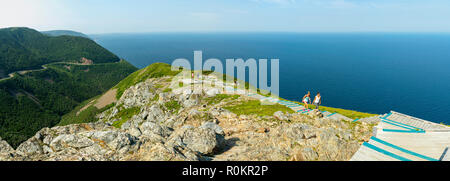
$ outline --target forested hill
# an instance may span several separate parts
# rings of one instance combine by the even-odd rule
[[[53,30],[51,31],[43,31],[40,33],[46,34],[44,35],[55,36],[62,36],[66,35],[71,36],[76,36],[81,37],[88,38],[90,37],[82,33],[74,31],[66,30]]]
[[[91,60],[95,63],[99,63],[118,62],[120,59],[109,51],[100,46],[90,39],[77,36],[49,36],[32,29],[26,28],[7,28],[3,29],[0,29],[0,71],[5,75],[12,72],[23,70],[27,70],[39,68],[44,64],[65,61],[76,62],[84,58]]]
[[[83,102],[103,93],[108,90],[137,69],[132,65],[116,56],[93,41],[87,38],[63,35],[55,37],[44,35],[34,30],[26,28],[0,29],[0,77],[7,77],[9,73],[13,72],[13,77],[0,79],[0,137],[14,147],[36,134],[37,131],[45,127],[51,127],[59,123],[62,117]]]

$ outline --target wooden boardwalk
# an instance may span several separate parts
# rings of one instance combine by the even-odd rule
[[[448,151],[447,151],[450,146],[450,128],[446,126],[434,123],[410,116],[392,111],[392,112],[386,115],[380,116],[380,123],[374,128],[374,135],[369,142],[363,144],[351,159],[351,161],[449,161]]]

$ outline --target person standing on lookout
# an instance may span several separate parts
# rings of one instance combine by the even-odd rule
[[[314,105],[315,105],[317,110],[319,110],[319,106],[321,105],[321,96],[319,91],[315,97],[314,101]]]
[[[311,96],[310,98],[311,94],[308,90],[308,93],[304,96],[302,100],[305,105],[305,107],[306,109],[304,110],[309,110],[309,105],[311,102]]]

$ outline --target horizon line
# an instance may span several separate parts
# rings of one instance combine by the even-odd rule
[[[45,29],[41,30],[38,28],[23,26],[12,26],[10,27],[0,27],[0,29],[15,28],[28,28],[33,29],[40,32],[51,31],[56,31],[60,30],[65,31],[73,31],[81,33],[88,35],[104,35],[137,34],[143,34],[164,33],[168,33],[172,34],[181,33],[287,33],[298,34],[302,33],[307,34],[338,34],[361,33],[368,33],[381,34],[385,33],[396,34],[450,34],[450,31],[372,31],[368,30],[354,31],[281,31],[273,30],[275,31],[268,30],[270,31],[262,30],[226,30],[222,31],[200,30],[188,31],[190,30],[182,31],[170,31],[172,30],[164,31],[146,31],[124,32],[114,32],[92,33],[86,33],[82,31],[74,29],[69,29],[64,28],[58,29]]]
[[[139,34],[155,34],[159,33],[176,34],[184,34],[196,33],[194,34],[201,33],[209,34],[220,33],[274,33],[297,34],[355,34],[359,33],[364,34],[372,34],[370,33],[377,34],[450,34],[450,32],[430,31],[149,31],[147,32],[117,32],[95,33],[86,33],[86,35],[112,35]],[[44,30],[47,31],[53,31],[51,30]],[[77,31],[80,32],[82,31]]]

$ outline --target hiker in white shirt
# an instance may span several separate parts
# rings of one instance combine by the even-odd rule
[[[319,92],[315,97],[314,102],[313,102],[316,107],[317,110],[319,110],[319,106],[321,105],[321,96]]]

